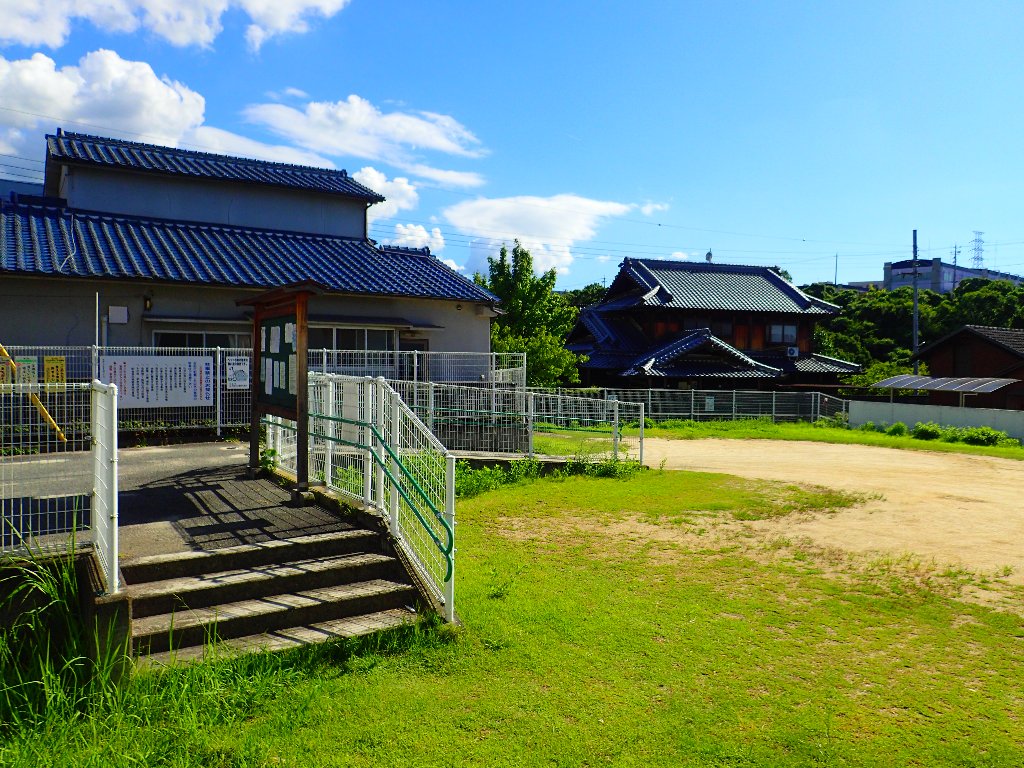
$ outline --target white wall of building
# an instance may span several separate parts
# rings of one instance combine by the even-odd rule
[[[181,331],[215,333],[248,333],[252,324],[243,316],[247,308],[238,307],[234,302],[263,292],[258,289],[148,283],[141,281],[103,281],[67,278],[26,278],[6,276],[0,283],[0,343],[5,345],[62,346],[90,345],[94,343],[96,323],[96,296],[99,292],[101,345],[152,346],[155,331]],[[445,300],[332,295],[311,298],[309,314],[373,318],[401,318],[419,326],[439,326],[431,329],[400,332],[427,340],[430,351],[489,352],[490,310],[483,305]],[[110,323],[110,307],[127,307],[127,323]]]

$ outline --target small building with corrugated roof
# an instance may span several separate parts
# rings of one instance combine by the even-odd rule
[[[927,364],[930,375],[937,377],[959,377],[1017,379],[1016,383],[989,393],[973,395],[965,399],[964,405],[971,407],[1019,410],[1024,409],[1024,329],[971,325],[965,325],[937,340],[923,346],[915,358]],[[931,390],[928,394],[929,403],[936,405],[960,405],[958,394]]]

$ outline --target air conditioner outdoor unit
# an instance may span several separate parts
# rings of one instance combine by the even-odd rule
[[[786,350],[787,357],[791,358],[795,358],[799,357],[800,352],[799,347],[795,346],[789,346]]]

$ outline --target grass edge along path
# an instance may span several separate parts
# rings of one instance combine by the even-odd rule
[[[1024,703],[1016,683],[1024,626],[1019,616],[969,605],[891,569],[882,575],[854,572],[836,578],[814,558],[758,541],[741,517],[767,486],[709,473],[645,472],[622,478],[567,477],[525,481],[460,502],[460,631],[428,626],[401,642],[361,648],[323,646],[282,656],[259,655],[135,678],[126,692],[138,708],[106,709],[66,724],[53,723],[0,746],[3,765],[329,766],[340,765],[658,765],[763,766],[1020,765],[1024,760],[1020,737]],[[776,486],[777,508],[806,511],[816,490],[803,488],[804,501]]]
[[[817,422],[773,422],[769,419],[724,420],[655,422],[644,430],[645,437],[681,440],[696,440],[710,438],[744,440],[748,439],[820,442],[835,444],[852,444],[908,450],[954,453],[1024,460],[1024,446],[986,446],[944,441],[939,439],[924,440],[905,435],[892,435],[872,430],[851,429],[825,420]],[[551,429],[535,434],[535,450],[540,454],[584,456],[610,452],[610,438],[596,428],[588,431]],[[636,427],[626,427],[621,431],[624,437],[636,437],[640,433]],[[622,454],[636,459],[625,447]]]

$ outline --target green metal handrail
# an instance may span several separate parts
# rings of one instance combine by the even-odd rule
[[[312,418],[317,418],[369,429],[425,502],[446,532],[447,544],[442,542],[401,483],[392,473],[383,458],[369,445],[350,441],[316,431],[311,432],[314,436],[330,441],[367,451],[381,468],[394,485],[432,541],[445,558],[446,566],[445,582],[452,578],[453,570],[454,532],[449,524],[412,474],[393,450],[386,442],[376,426],[371,423],[340,417],[333,417],[315,413],[308,415]],[[294,432],[298,432],[298,427],[274,423],[274,425]],[[269,420],[261,419],[262,423],[270,425]]]

